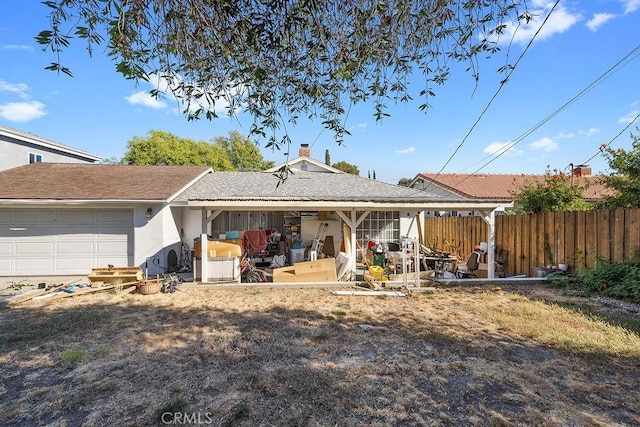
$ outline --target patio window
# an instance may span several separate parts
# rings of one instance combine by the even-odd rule
[[[399,242],[400,238],[400,220],[398,211],[372,211],[362,223],[357,227],[356,236],[365,249],[369,239],[380,243],[395,242]],[[359,211],[358,215],[363,214]],[[370,238],[367,240],[366,236]]]

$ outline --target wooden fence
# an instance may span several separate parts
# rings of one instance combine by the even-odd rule
[[[550,265],[567,264],[570,271],[594,267],[598,258],[608,262],[617,262],[625,260],[637,260],[640,253],[640,208],[631,209],[597,210],[574,212],[550,212],[527,215],[496,215],[495,242],[497,250],[504,249],[509,250],[505,270],[508,275],[521,274],[532,276],[532,267]],[[427,246],[435,246],[449,252],[465,257],[473,250],[474,245],[488,241],[488,226],[479,216],[463,217],[426,218],[422,229],[424,242]]]

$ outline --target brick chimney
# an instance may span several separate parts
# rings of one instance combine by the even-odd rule
[[[573,171],[573,175],[576,177],[582,177],[591,176],[592,172],[591,167],[587,165],[578,165],[574,167]]]
[[[305,144],[301,144],[299,151],[299,156],[301,157],[303,156],[311,158],[309,144],[303,143]]]

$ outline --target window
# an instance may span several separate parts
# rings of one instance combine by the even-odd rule
[[[42,155],[33,153],[29,153],[29,163],[41,163],[42,161]]]

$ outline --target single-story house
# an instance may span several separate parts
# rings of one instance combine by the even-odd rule
[[[370,239],[380,242],[397,242],[404,238],[418,238],[418,226],[415,222],[419,212],[449,210],[482,212],[491,231],[496,210],[504,209],[505,201],[489,199],[447,199],[425,191],[393,185],[345,173],[321,164],[305,155],[289,162],[290,172],[284,181],[274,170],[262,172],[213,172],[210,167],[58,164],[32,164],[0,172],[0,276],[87,274],[95,267],[118,266],[141,266],[149,275],[163,273],[173,260],[193,257],[196,238],[205,241],[235,230],[271,229],[286,236],[294,229],[308,246],[313,240],[322,222],[328,225],[327,235],[333,238],[333,253],[343,249],[350,255],[351,267],[355,272],[357,242],[363,245]],[[206,263],[201,263],[200,277],[206,277]],[[491,250],[489,256],[489,277],[493,277]]]
[[[460,173],[419,173],[412,180],[408,187],[426,191],[444,199],[459,200],[482,200],[489,199],[509,203],[513,201],[512,192],[520,185],[530,182],[543,182],[546,176],[538,174],[496,174],[474,173],[470,174]],[[606,188],[602,185],[600,177],[592,175],[590,166],[585,165],[579,165],[572,168],[572,172],[569,176],[572,183],[586,188],[585,193],[585,201],[597,202],[602,200],[602,195],[607,193]],[[473,211],[460,212],[454,211],[432,211],[425,212],[425,216],[438,216],[443,214],[455,216],[462,215],[474,215]]]
[[[91,164],[100,161],[101,158],[93,154],[46,139],[41,137],[4,126],[0,126],[0,152],[3,154],[0,157],[0,171],[32,163],[48,162],[57,163],[84,163]]]

